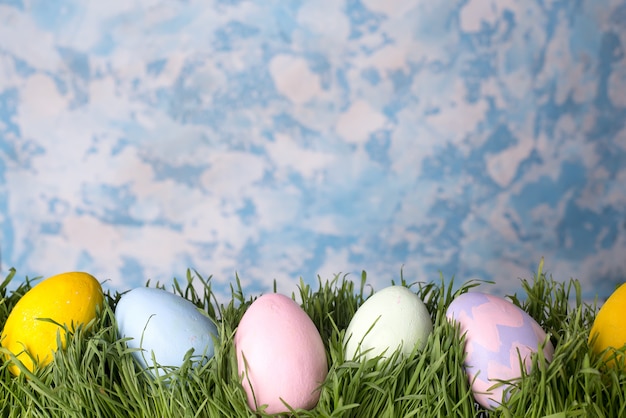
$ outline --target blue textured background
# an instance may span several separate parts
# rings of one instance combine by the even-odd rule
[[[408,280],[436,280],[439,275],[495,280],[499,292],[518,290],[518,276],[529,277],[542,255],[556,279],[580,278],[587,296],[606,296],[626,275],[626,2],[612,0],[496,0],[408,1],[403,0],[219,1],[109,1],[105,2],[0,0],[0,223],[3,274],[13,265],[22,276],[50,275],[74,269],[87,270],[121,291],[154,280],[184,276],[187,266],[214,277],[215,289],[226,292],[237,271],[249,294],[268,289],[275,278],[281,290],[291,291],[300,275],[307,281],[366,270],[373,285],[383,286],[403,268]]]

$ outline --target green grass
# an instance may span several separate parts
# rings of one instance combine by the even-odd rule
[[[533,357],[533,371],[514,383],[509,402],[492,412],[481,410],[473,400],[463,366],[462,340],[457,329],[446,321],[445,310],[455,296],[480,285],[482,290],[489,291],[489,283],[470,282],[458,285],[441,277],[437,282],[409,283],[401,276],[395,283],[409,287],[424,300],[434,321],[434,329],[424,350],[402,360],[396,355],[383,361],[376,359],[365,362],[345,361],[342,344],[345,329],[356,310],[372,293],[365,274],[356,282],[339,275],[327,281],[319,279],[315,289],[301,281],[298,294],[293,295],[316,325],[325,344],[330,369],[317,406],[313,411],[295,410],[291,415],[301,417],[471,417],[475,416],[530,417],[626,417],[626,373],[604,367],[602,357],[592,354],[586,341],[597,309],[582,302],[580,284],[574,280],[561,282],[545,276],[541,262],[533,280],[521,280],[519,293],[508,297],[536,319],[550,335],[555,348],[553,362],[547,363],[540,353]],[[153,379],[138,368],[124,340],[118,338],[113,312],[120,293],[106,294],[107,304],[87,333],[81,327],[69,338],[66,350],[58,352],[52,364],[32,373],[25,371],[18,378],[11,376],[5,362],[0,367],[0,417],[242,417],[269,416],[254,413],[248,408],[244,392],[238,379],[233,339],[237,324],[254,297],[245,295],[237,277],[231,288],[232,298],[227,304],[217,304],[211,289],[211,281],[189,270],[185,281],[175,280],[170,290],[185,297],[201,308],[217,323],[220,336],[213,359],[201,367],[191,369],[189,360],[160,379]],[[4,324],[11,309],[33,283],[27,280],[9,293],[8,286],[16,277],[12,270],[0,287],[0,325]]]

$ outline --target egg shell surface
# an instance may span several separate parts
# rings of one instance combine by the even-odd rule
[[[608,348],[618,349],[623,347],[626,343],[626,284],[622,284],[606,301],[599,310],[597,314],[589,334],[589,341],[593,351],[598,355]],[[606,354],[609,366],[615,366],[615,359],[608,359],[615,353],[610,350]]]
[[[491,390],[488,390],[500,380],[518,379],[522,376],[521,359],[527,373],[530,373],[531,357],[532,353],[536,353],[546,339],[546,333],[534,319],[524,311],[512,303],[502,298],[479,292],[469,292],[457,296],[448,307],[446,314],[448,319],[459,324],[461,335],[465,334],[465,369],[469,379],[474,397],[479,404],[488,409],[492,409],[505,401],[504,393],[509,385],[505,384]],[[551,361],[554,350],[549,339],[542,351],[546,360]]]
[[[235,334],[235,343],[238,369],[250,408],[256,410],[263,405],[268,405],[264,412],[272,414],[289,411],[281,399],[295,409],[313,409],[317,403],[320,395],[319,387],[325,380],[328,370],[325,348],[319,332],[305,311],[294,301],[288,297],[280,294],[265,294],[256,299],[248,308],[242,318]]]
[[[95,318],[98,310],[102,305],[104,297],[100,283],[90,274],[83,272],[68,272],[49,277],[30,289],[17,303],[11,311],[4,325],[1,338],[2,346],[12,352],[27,370],[33,371],[36,365],[43,366],[48,364],[52,361],[54,352],[58,349],[57,334],[64,349],[66,342],[65,330],[56,324],[66,325],[72,331],[80,325],[87,325]],[[19,375],[21,371],[17,364],[11,362],[8,367],[12,374]],[[57,323],[50,322],[42,319],[48,319]]]
[[[382,355],[389,356],[399,348],[403,356],[409,356],[417,346],[418,351],[423,349],[433,328],[432,320],[426,307],[420,298],[408,288],[401,286],[389,286],[375,293],[370,297],[358,308],[345,333],[344,340],[346,359],[350,360],[359,358],[366,360]]]
[[[165,373],[164,369],[157,366],[178,367],[182,366],[186,354],[190,349],[194,350],[191,359],[194,367],[204,363],[214,355],[214,345],[213,338],[218,336],[216,325],[197,308],[194,304],[182,297],[161,289],[151,288],[136,288],[123,295],[116,306],[115,313],[119,335],[124,338],[128,337],[127,346],[141,351],[134,351],[133,355],[142,368],[147,370],[154,376]],[[156,363],[153,361],[153,353]]]

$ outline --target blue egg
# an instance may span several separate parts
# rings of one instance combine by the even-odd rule
[[[214,355],[214,338],[218,335],[216,325],[192,303],[182,297],[161,289],[149,288],[136,288],[123,295],[119,301],[115,310],[115,316],[120,337],[129,339],[127,343],[128,347],[136,350],[133,355],[142,368],[148,370],[153,376],[166,374],[165,368],[182,366],[185,356],[189,350],[194,349],[191,356],[192,368],[205,363]]]

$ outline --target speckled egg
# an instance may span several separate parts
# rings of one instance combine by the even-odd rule
[[[410,355],[416,347],[419,351],[424,347],[433,328],[431,317],[426,307],[420,298],[408,288],[401,286],[390,286],[375,293],[358,308],[345,333],[345,358],[349,360],[356,359],[366,360],[383,355],[390,356],[399,349],[404,356]]]
[[[119,336],[131,339],[126,342],[130,348],[139,349],[132,354],[143,369],[147,369],[154,377],[158,372],[161,376],[166,372],[163,367],[181,367],[186,354],[190,349],[194,350],[191,357],[192,366],[203,364],[214,355],[214,338],[218,335],[216,325],[192,303],[182,297],[161,289],[151,288],[136,288],[123,295],[116,306],[115,313]]]
[[[598,354],[610,347],[614,349],[622,348],[626,343],[626,284],[622,284],[606,301],[598,312],[590,331],[589,340],[593,351]],[[614,350],[608,350],[606,354],[609,365],[615,365],[615,361],[609,358],[614,355]]]
[[[281,294],[266,294],[255,300],[249,307],[242,318],[235,334],[235,343],[238,369],[250,408],[254,411],[267,404],[266,412],[271,414],[289,411],[282,401],[297,409],[312,409],[317,404],[320,394],[319,387],[325,380],[328,370],[325,348],[320,335],[314,324],[303,309],[291,299]]]
[[[522,374],[521,359],[526,371],[530,373],[530,361],[532,353],[536,353],[546,339],[546,333],[534,319],[521,309],[505,299],[480,292],[470,292],[457,296],[447,309],[447,318],[459,324],[461,335],[465,334],[465,369],[469,379],[474,397],[479,404],[488,409],[492,409],[505,401],[504,393],[509,385],[503,385],[489,390],[500,380],[510,380],[520,378]],[[549,339],[542,351],[546,359],[551,362],[554,349]]]

